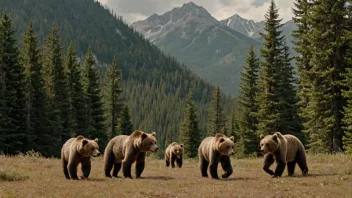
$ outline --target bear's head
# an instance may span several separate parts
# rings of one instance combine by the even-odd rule
[[[183,144],[179,144],[175,143],[172,148],[172,153],[176,155],[178,159],[179,158],[182,156],[182,155],[184,151],[184,146]]]
[[[218,133],[215,137],[215,145],[214,143],[215,148],[214,149],[220,152],[221,155],[227,155],[229,156],[234,154],[234,138],[232,135],[230,138],[222,134]]]
[[[156,152],[158,149],[156,137],[156,133],[154,132],[153,132],[150,134],[146,133],[142,131],[136,131],[130,136],[135,136],[136,140],[135,141],[135,146],[142,152],[149,152],[147,151]]]
[[[260,144],[261,152],[263,152],[263,154],[270,153],[274,153],[279,147],[278,135],[276,133],[272,135],[266,135],[268,136],[261,135],[260,138]]]
[[[78,150],[79,154],[83,156],[84,157],[89,157],[93,156],[95,157],[100,155],[99,148],[98,143],[97,145],[98,139],[96,138],[95,140],[91,140],[87,139],[82,136],[78,136],[76,139],[76,140],[78,143]]]

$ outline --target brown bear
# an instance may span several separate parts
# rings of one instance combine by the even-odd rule
[[[217,171],[219,160],[224,171],[222,178],[228,178],[233,172],[231,163],[230,156],[234,154],[234,137],[232,136],[229,138],[222,134],[218,133],[213,137],[208,137],[203,140],[200,145],[198,149],[199,160],[202,177],[208,177],[207,171],[208,167],[209,169],[212,179],[219,179]]]
[[[63,146],[61,151],[62,167],[66,178],[76,180],[78,179],[77,174],[77,167],[81,162],[81,168],[83,175],[80,179],[85,179],[89,176],[91,169],[91,156],[97,157],[96,156],[100,155],[98,143],[98,139],[92,140],[87,139],[82,136],[78,136],[75,138],[71,138],[67,140]]]
[[[304,147],[300,140],[296,137],[290,134],[282,135],[280,132],[276,132],[272,135],[266,135],[268,136],[260,135],[260,143],[261,151],[265,154],[264,159],[263,168],[265,172],[266,172],[274,177],[281,177],[287,163],[288,176],[293,176],[295,168],[296,162],[301,170],[304,177],[308,174],[308,170],[305,151]],[[270,167],[276,160],[277,166],[274,173],[270,168]]]
[[[170,161],[171,163],[171,167],[174,168],[175,166],[175,160],[177,165],[180,169],[182,166],[182,161],[183,149],[184,145],[183,144],[179,144],[175,142],[173,142],[166,148],[165,155],[166,167],[170,166]]]
[[[131,168],[132,164],[136,161],[136,177],[140,178],[145,166],[145,160],[146,152],[150,151],[155,152],[158,150],[156,136],[155,132],[148,134],[142,131],[138,130],[133,132],[130,136],[125,135],[121,135],[117,136],[110,140],[105,150],[104,155],[104,171],[106,177],[111,177],[110,173],[113,167],[113,172],[112,176],[117,177],[122,165],[123,171],[123,176],[126,178],[132,178],[131,173]]]

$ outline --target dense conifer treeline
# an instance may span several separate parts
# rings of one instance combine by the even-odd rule
[[[22,108],[23,121],[16,117],[16,122],[23,123],[22,131],[6,125],[5,119],[13,120],[1,113],[1,119],[4,126],[0,128],[2,134],[9,133],[8,137],[2,136],[0,142],[1,150],[5,153],[16,153],[33,149],[40,152],[45,156],[58,156],[61,145],[67,138],[81,134],[89,138],[99,137],[102,150],[108,139],[117,134],[126,134],[136,129],[140,129],[146,132],[156,131],[160,149],[158,153],[162,155],[167,133],[172,140],[178,140],[179,127],[182,120],[188,91],[193,90],[194,105],[197,110],[200,132],[204,137],[206,119],[208,108],[214,88],[192,73],[184,66],[179,64],[174,57],[165,55],[123,22],[121,17],[113,16],[112,12],[102,7],[99,3],[92,0],[54,1],[21,1],[14,2],[6,0],[0,2],[0,11],[7,10],[9,16],[13,16],[13,20],[9,29],[12,33],[13,45],[17,50],[18,55],[13,60],[19,61],[17,74],[10,75],[23,75],[23,82],[22,86],[15,86],[20,89],[16,98],[23,94],[23,99],[18,98],[26,108]],[[229,113],[233,100],[228,96],[222,94],[221,102],[225,109],[223,113]],[[6,108],[5,101],[10,93],[1,92],[1,112],[5,112]],[[50,10],[55,5],[59,10]],[[7,145],[7,141],[18,145]],[[1,65],[1,71],[7,69]],[[11,98],[11,103],[17,102]],[[23,43],[17,42],[23,39]],[[1,78],[3,84],[5,79]],[[6,128],[11,128],[12,132]]]

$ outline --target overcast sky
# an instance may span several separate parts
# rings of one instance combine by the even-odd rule
[[[219,20],[225,19],[235,14],[238,14],[246,19],[251,19],[255,21],[259,21],[264,20],[264,16],[269,6],[270,0],[193,0],[194,3],[205,8],[215,18]],[[143,20],[155,13],[160,15],[170,10],[175,7],[179,7],[186,3],[190,2],[192,0],[97,0],[107,5],[115,11],[117,15],[123,16],[128,23],[132,23],[139,20]],[[292,18],[292,13],[291,9],[294,0],[274,0],[279,8],[280,17],[284,19],[283,23]]]

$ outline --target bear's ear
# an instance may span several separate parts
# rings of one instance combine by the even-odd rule
[[[279,135],[276,134],[272,135],[272,139],[276,141],[277,141],[278,137],[278,136]]]
[[[86,145],[88,142],[89,141],[85,139],[82,141],[82,145]]]
[[[180,144],[180,147],[183,148],[185,146],[182,144]]]
[[[97,137],[94,141],[97,143],[98,142],[98,138]]]
[[[225,141],[225,140],[226,139],[222,138],[218,141],[221,143]]]
[[[81,135],[80,135],[76,137],[77,140],[81,140],[85,138]]]
[[[141,136],[142,140],[146,138],[147,136],[147,134],[143,132]]]
[[[230,140],[234,142],[234,136],[232,136],[231,135]]]
[[[260,136],[260,139],[263,139],[265,137],[262,133]]]
[[[152,132],[151,135],[155,137],[156,137],[156,132]]]

